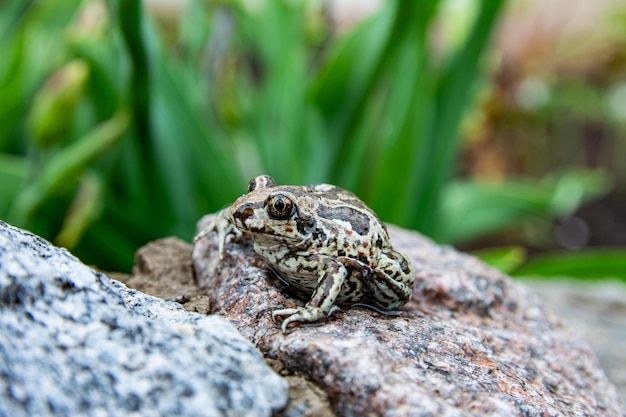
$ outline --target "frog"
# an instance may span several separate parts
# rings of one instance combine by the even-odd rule
[[[310,297],[305,306],[277,309],[272,312],[272,320],[283,318],[281,328],[283,334],[287,333],[289,324],[321,322],[340,309],[338,305],[365,306],[382,312],[397,313],[411,297],[414,278],[408,257],[392,248],[387,228],[372,210],[353,193],[334,185],[320,184],[304,186],[278,185],[270,175],[259,175],[249,182],[248,191],[216,214],[210,223],[195,236],[194,243],[213,232],[217,232],[219,258],[224,260],[226,244],[246,237],[252,239],[254,251],[263,259],[278,278]]]

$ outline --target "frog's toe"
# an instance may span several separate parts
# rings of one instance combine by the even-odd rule
[[[310,312],[305,310],[291,315],[284,320],[281,326],[282,333],[285,334],[287,333],[287,328],[290,323],[301,322],[314,322],[322,319],[325,315],[318,316]]]
[[[309,307],[305,307],[286,309],[277,310],[272,313],[272,318],[274,319],[278,316],[289,316],[282,322],[281,329],[284,335],[287,333],[287,328],[290,323],[299,322],[315,322],[323,319],[329,316],[339,309],[339,307],[333,305],[327,313],[320,308]]]
[[[289,324],[290,323],[294,321],[298,321],[297,315],[293,315],[284,320],[281,326],[281,330],[283,334],[287,334],[287,327]]]
[[[214,224],[212,221],[208,226],[204,228],[194,236],[193,241],[193,243],[196,243],[201,240],[206,236],[211,233],[214,229]]]
[[[282,309],[276,310],[272,312],[272,318],[275,322],[276,321],[276,317],[281,316],[290,316],[295,314],[299,312],[301,310],[297,308],[290,308],[288,309]]]

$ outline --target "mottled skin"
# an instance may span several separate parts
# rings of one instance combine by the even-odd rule
[[[224,245],[229,234],[236,240],[244,235],[252,238],[255,250],[283,280],[312,296],[304,307],[275,310],[272,317],[287,316],[282,323],[283,334],[291,322],[312,322],[324,319],[339,308],[334,304],[365,304],[381,310],[392,311],[400,309],[411,297],[413,278],[409,263],[405,256],[392,249],[386,227],[368,207],[353,194],[338,187],[325,184],[306,186],[277,186],[270,176],[259,176],[250,181],[247,194],[240,197],[230,206],[218,213],[213,222],[196,236],[196,241],[213,231],[218,231],[220,256],[224,257]]]

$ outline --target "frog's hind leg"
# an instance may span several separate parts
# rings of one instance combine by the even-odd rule
[[[386,266],[393,267],[396,260],[383,256],[379,261],[379,266],[374,268],[356,259],[345,257],[337,258],[343,263],[353,269],[353,274],[357,273],[361,275],[360,280],[366,295],[365,300],[361,301],[362,304],[374,304],[378,308],[390,311],[398,310],[410,299],[412,292],[412,277],[404,274],[405,280],[399,279],[401,276],[395,278],[385,271]]]
[[[411,297],[412,291],[411,287],[390,277],[389,275],[379,268],[373,268],[363,283],[367,291],[370,298],[375,302],[376,306],[392,311],[400,309]]]

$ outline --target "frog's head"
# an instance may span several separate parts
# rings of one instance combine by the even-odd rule
[[[300,187],[288,186],[277,186],[274,180],[266,174],[252,179],[248,186],[248,193],[237,199],[231,206],[231,216],[234,226],[241,231],[249,233],[256,242],[278,243],[282,242],[289,243],[301,242],[311,233],[315,230],[316,223],[315,219],[304,206],[305,202],[302,198]]]

